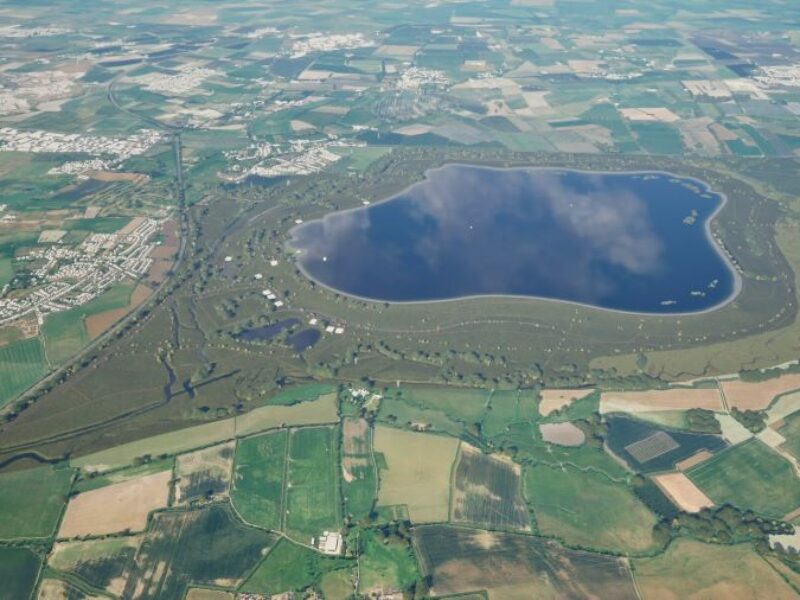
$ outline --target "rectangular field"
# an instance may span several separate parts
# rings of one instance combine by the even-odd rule
[[[0,539],[29,538],[49,537],[53,534],[66,500],[73,474],[71,469],[54,469],[48,465],[30,469],[0,474]]]
[[[372,430],[368,423],[365,419],[357,419],[348,418],[343,421],[342,466],[343,490],[346,510],[354,519],[359,520],[368,516],[376,500],[378,484],[377,477],[377,468],[372,450]]]
[[[521,468],[509,460],[484,454],[479,450],[462,442],[455,471],[452,498],[451,517],[453,521],[471,523],[491,529],[530,530],[530,521],[527,509],[521,494]]]
[[[752,439],[727,450],[708,460],[686,471],[686,475],[712,500],[718,504],[729,503],[742,509],[751,509],[764,515],[779,518],[800,506],[800,483],[789,462],[777,454],[758,439]]]
[[[237,443],[231,498],[235,509],[246,522],[268,529],[282,530],[285,464],[288,435],[287,430],[283,430],[241,440]]]
[[[625,446],[625,450],[639,463],[644,463],[659,457],[666,453],[679,448],[679,444],[667,433],[663,431],[658,431],[645,438]]]
[[[653,480],[664,493],[671,500],[682,510],[692,513],[697,512],[704,508],[712,507],[715,504],[698,488],[694,484],[684,473],[676,472],[678,473],[667,473],[654,476]]]
[[[415,537],[423,572],[432,578],[431,596],[455,595],[487,590],[492,598],[510,598],[502,593],[510,587],[524,586],[526,593],[518,598],[612,598],[616,600],[633,600],[637,598],[629,569],[623,560],[606,555],[567,549],[553,541],[523,535],[507,534],[437,525],[416,527]]]
[[[406,505],[411,520],[416,523],[446,521],[448,517],[450,477],[459,442],[454,438],[414,432],[379,426],[375,430],[374,448],[382,456],[384,465],[378,460],[381,466],[378,504],[383,506]]]
[[[167,506],[169,495],[169,485],[172,478],[172,471],[165,471],[82,493],[72,498],[69,503],[58,533],[60,539],[88,535],[103,535],[127,531],[140,531],[145,529],[150,512]]]
[[[304,543],[309,543],[311,538],[319,536],[324,531],[338,531],[342,522],[338,471],[338,431],[333,426],[292,430],[289,436],[288,467],[287,472],[287,532]]]
[[[661,411],[682,411],[694,408],[719,411],[723,409],[720,391],[715,388],[670,388],[672,389],[641,391],[617,392],[604,392],[601,397],[600,412],[604,414],[615,412],[624,412],[631,413]]]

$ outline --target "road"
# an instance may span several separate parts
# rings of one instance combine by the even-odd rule
[[[151,117],[126,108],[119,103],[114,90],[119,79],[115,78],[108,85],[107,98],[112,105],[122,112],[142,121],[147,125],[169,133],[172,139],[174,164],[176,176],[176,187],[175,191],[180,228],[180,245],[173,271],[177,271],[185,258],[188,232],[188,217],[186,203],[185,176],[182,155],[182,128],[167,124]],[[144,303],[135,309],[90,343],[67,362],[57,367],[43,378],[19,395],[17,399],[33,395],[47,385],[52,383],[67,370],[81,361],[97,348],[110,339],[126,326],[133,316],[153,303],[163,289],[171,282],[167,277]],[[12,411],[15,400],[0,409],[0,417]],[[0,447],[0,453],[4,448]]]

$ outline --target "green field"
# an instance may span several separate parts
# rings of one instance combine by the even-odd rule
[[[467,424],[471,424],[481,421],[483,415],[489,402],[490,391],[478,389],[464,389],[453,387],[414,387],[405,389],[403,397],[407,401],[424,407],[442,411],[454,420],[461,421]]]
[[[325,531],[337,531],[341,526],[341,506],[339,486],[338,459],[338,429],[330,427],[296,429],[290,432],[287,477],[287,503],[288,515],[286,531],[304,544]]]
[[[342,450],[342,464],[343,478],[342,483],[346,512],[356,521],[366,518],[370,513],[377,497],[378,486],[377,475],[377,469],[372,449],[372,430],[364,419],[345,419],[343,423]]]
[[[88,231],[92,233],[113,233],[121,229],[132,220],[128,217],[96,217],[91,219],[76,219],[70,220],[65,223],[65,228],[69,230],[81,230]]]
[[[354,575],[352,571],[348,569],[340,569],[324,573],[321,579],[319,586],[323,594],[324,600],[348,600],[352,597],[354,589]]]
[[[379,411],[379,420],[385,422],[406,425],[413,423],[423,423],[428,425],[429,431],[447,433],[457,437],[463,430],[463,425],[453,419],[445,413],[439,410],[430,409],[408,403],[401,398],[391,396],[382,399]]]
[[[796,592],[748,545],[710,545],[688,539],[677,539],[662,555],[652,558],[634,559],[632,566],[643,598],[720,598],[764,600],[774,600],[796,598]]]
[[[800,457],[800,412],[796,412],[786,417],[784,425],[780,428],[779,432],[786,440],[782,447],[790,453],[796,458]]]
[[[491,438],[502,434],[508,430],[509,426],[515,423],[529,423],[537,421],[539,417],[535,390],[496,390],[492,393],[489,406],[482,422],[481,433],[485,436]]]
[[[331,394],[335,394],[336,390],[335,386],[328,384],[308,384],[294,387],[281,391],[267,402],[271,405],[291,405],[305,401],[315,400],[321,396]]]
[[[289,591],[300,591],[318,582],[323,574],[350,566],[352,562],[341,559],[324,557],[317,552],[282,538],[241,587],[241,592],[274,595]]]
[[[47,369],[47,363],[42,346],[38,338],[26,339],[0,348],[0,407],[5,405],[30,386],[37,382]]]
[[[96,314],[129,306],[131,294],[136,286],[131,283],[123,283],[111,287],[102,294],[81,307],[85,316]]]
[[[657,519],[625,485],[612,482],[603,475],[566,466],[559,468],[540,465],[525,468],[525,494],[533,509],[538,527],[542,534],[555,536],[568,544],[589,548],[622,552],[634,552],[645,551],[653,545],[652,529]]]
[[[67,499],[73,472],[65,468],[55,469],[47,465],[30,469],[0,474],[0,539],[51,537],[53,533]]]
[[[231,498],[233,505],[242,518],[250,524],[269,529],[278,530],[282,529],[284,478],[288,434],[285,430],[240,440],[237,444]]]
[[[34,588],[40,568],[40,560],[33,552],[24,548],[0,547],[0,597],[4,600],[24,600],[32,597]]]
[[[41,329],[42,338],[44,342],[48,359],[54,364],[60,363],[77,354],[90,341],[84,322],[85,314],[81,307],[49,315]]]
[[[361,551],[359,558],[359,592],[368,596],[376,590],[407,590],[419,577],[416,561],[410,545],[395,538],[385,538],[380,534],[372,530],[365,530],[360,534],[359,543]]]
[[[0,289],[2,289],[6,284],[10,282],[13,278],[14,273],[12,265],[12,259],[4,257],[0,254]]]
[[[85,319],[92,315],[128,306],[130,302],[130,297],[134,287],[132,284],[122,284],[111,288],[85,305],[49,315],[41,329],[41,333],[45,346],[48,361],[55,365],[65,361],[76,354],[86,346],[90,340],[85,325]]]
[[[729,503],[743,509],[751,509],[758,513],[779,518],[792,511],[800,506],[800,482],[795,475],[790,463],[757,439],[752,439],[720,453],[714,457],[688,470],[686,475],[717,504]]]

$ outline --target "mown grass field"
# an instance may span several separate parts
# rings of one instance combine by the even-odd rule
[[[288,431],[278,431],[276,432],[240,440],[236,448],[233,482],[231,492],[231,500],[236,510],[246,522],[264,528],[278,530],[282,529],[284,482],[284,477]]]
[[[0,539],[27,538],[44,538],[52,535],[66,501],[73,474],[71,470],[63,468],[55,469],[47,465],[30,469],[0,474]]]
[[[289,439],[289,447],[287,477],[287,507],[288,513],[286,531],[303,543],[309,543],[312,537],[317,537],[324,531],[335,531],[339,529],[342,522],[339,486],[338,459],[338,429],[333,427],[322,427],[292,430]]]
[[[42,346],[38,338],[24,339],[0,348],[0,407],[11,401],[19,394],[32,385],[46,372],[48,365]]]
[[[380,470],[380,482],[378,504],[384,506],[407,505],[410,519],[416,523],[446,521],[448,517],[451,472],[459,443],[457,439],[436,435],[418,433],[381,426],[375,428],[374,447]]]
[[[603,475],[566,466],[560,468],[540,465],[525,468],[525,494],[534,512],[538,527],[542,534],[555,536],[569,544],[589,548],[622,552],[634,552],[648,550],[653,544],[652,529],[658,518],[645,507],[627,486],[613,482]]]
[[[681,598],[724,598],[728,600],[778,600],[796,598],[794,590],[748,545],[711,545],[687,539],[677,539],[663,554],[653,558],[633,559],[633,567],[638,585],[644,598],[676,599]]]
[[[788,461],[777,454],[759,440],[753,439],[729,449],[687,471],[687,476],[712,500],[718,504],[729,503],[744,509],[750,508],[759,513],[773,517],[781,517],[800,506],[800,483]]]

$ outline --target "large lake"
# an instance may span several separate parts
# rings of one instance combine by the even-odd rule
[[[308,277],[345,294],[380,301],[431,301],[483,295],[525,296],[581,303],[608,309],[649,313],[681,313],[703,311],[725,302],[737,291],[738,279],[708,233],[708,221],[723,203],[723,198],[700,182],[660,173],[598,173],[551,169],[495,169],[463,165],[450,165],[427,172],[425,180],[386,200],[363,208],[333,213],[293,229],[291,246],[300,252],[298,262]]]

